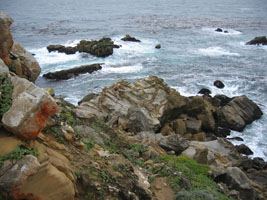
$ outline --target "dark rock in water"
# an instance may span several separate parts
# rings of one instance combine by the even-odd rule
[[[233,98],[230,98],[224,95],[215,95],[214,98],[220,100],[220,106],[224,106],[228,104]]]
[[[222,32],[224,31],[220,28],[218,28],[214,31],[218,32]]]
[[[161,45],[159,44],[155,46],[156,49],[160,49],[161,47]]]
[[[211,94],[211,91],[209,89],[205,88],[201,89],[198,93],[198,94],[209,95]]]
[[[262,36],[260,37],[256,37],[250,41],[245,44],[250,45],[261,45],[259,44],[263,45],[267,45],[267,40],[266,36]]]
[[[220,125],[220,126],[234,130],[238,131],[242,131],[245,127],[246,125],[251,123],[255,120],[260,118],[263,114],[261,110],[256,103],[255,103],[249,99],[244,95],[242,96],[236,97],[227,104],[220,109],[218,115],[218,121]]]
[[[79,105],[84,102],[90,101],[90,100],[95,98],[97,95],[98,94],[92,93],[91,93],[87,95],[81,99],[78,103],[78,105]]]
[[[66,80],[74,77],[80,75],[78,74],[91,73],[98,70],[102,69],[101,65],[99,64],[93,64],[91,65],[85,65],[77,67],[72,68],[70,69],[53,72],[49,72],[49,73],[43,75],[43,77],[47,78],[48,79],[62,80]]]
[[[226,138],[229,140],[243,141],[245,141],[240,137],[234,137],[230,138]]]
[[[114,43],[110,38],[103,38],[97,41],[91,41],[81,40],[79,44],[78,45],[74,47],[69,47],[71,46],[66,47],[62,45],[49,45],[47,48],[49,52],[56,51],[61,52],[59,53],[74,54],[78,51],[81,52],[89,53],[95,56],[100,57],[105,57],[110,55],[113,54],[113,48],[120,48],[120,46],[115,44]]]
[[[50,45],[46,47],[48,48],[46,49],[50,52],[49,53],[53,51],[62,51],[62,49],[66,48],[62,45]]]
[[[248,147],[244,144],[240,144],[242,145],[236,145],[237,151],[242,154],[248,155],[252,155],[253,153],[253,151]]]
[[[229,32],[225,30],[224,33],[229,33]]]
[[[128,34],[123,38],[120,40],[127,41],[138,42],[142,42],[141,41],[133,37],[132,37]]]
[[[118,45],[114,45],[114,42],[109,38],[103,38],[97,41],[90,41],[82,40],[77,46],[79,52],[82,52],[89,53],[95,56],[100,57],[106,57],[113,54],[113,48],[119,48],[119,46]]]
[[[216,86],[216,87],[221,89],[225,87],[225,86],[220,80],[216,80],[215,82],[214,80],[214,86]]]
[[[253,159],[253,168],[258,169],[263,169],[265,165],[265,162],[262,158],[256,157],[254,158]]]

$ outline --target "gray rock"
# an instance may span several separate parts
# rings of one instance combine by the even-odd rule
[[[187,120],[186,122],[187,132],[195,134],[193,133],[199,133],[201,130],[202,122],[199,120]]]
[[[158,143],[162,148],[168,151],[174,150],[177,153],[175,154],[179,154],[189,147],[189,142],[178,135],[169,135],[171,136],[167,136],[160,139]]]
[[[236,147],[238,152],[242,154],[248,155],[252,155],[253,153],[253,151],[248,147],[244,144],[240,144],[242,145],[237,145]]]
[[[0,61],[0,75],[4,73],[9,74],[9,69],[2,60],[1,58]]]

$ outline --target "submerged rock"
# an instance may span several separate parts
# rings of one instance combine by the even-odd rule
[[[62,80],[66,80],[77,76],[80,74],[89,73],[93,73],[95,71],[102,69],[101,65],[99,64],[93,64],[91,65],[85,65],[77,67],[72,68],[70,69],[53,72],[50,72],[43,75],[43,77],[47,78],[48,79]]]
[[[267,45],[267,40],[266,36],[262,36],[260,37],[256,37],[250,41],[245,44],[249,45]]]
[[[220,28],[218,28],[214,31],[218,32],[222,32],[224,31]]]
[[[217,80],[215,81],[214,82],[214,86],[216,86],[216,87],[221,89],[225,87],[225,85],[221,82],[223,81]]]

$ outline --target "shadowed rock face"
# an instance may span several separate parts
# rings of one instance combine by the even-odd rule
[[[61,80],[65,80],[78,76],[80,74],[89,73],[93,73],[95,71],[102,69],[101,65],[99,64],[94,64],[90,65],[85,65],[77,67],[72,68],[70,69],[53,72],[49,72],[49,73],[43,75],[43,77],[47,78],[48,79]]]
[[[120,40],[126,41],[137,42],[142,42],[140,40],[135,38],[136,37],[133,37],[128,34],[126,34],[126,36]]]

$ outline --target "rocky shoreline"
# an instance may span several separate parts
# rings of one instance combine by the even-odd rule
[[[201,96],[185,97],[175,90],[169,87],[160,77],[150,76],[132,83],[120,80],[112,85],[103,89],[99,94],[89,94],[76,106],[69,103],[58,97],[53,97],[45,90],[38,87],[33,83],[40,73],[40,68],[33,56],[19,45],[13,41],[9,28],[13,20],[4,13],[0,11],[0,31],[4,33],[0,37],[0,76],[1,80],[0,103],[0,115],[1,119],[0,134],[0,199],[54,200],[117,199],[129,200],[134,199],[222,199],[263,200],[267,198],[267,163],[261,158],[250,159],[247,155],[252,153],[245,145],[235,146],[225,138],[231,130],[242,131],[247,125],[260,118],[263,113],[255,103],[244,95],[231,98],[219,94],[212,97],[207,94]],[[71,77],[76,76],[76,72],[71,72]],[[115,89],[119,84],[119,90]]]

